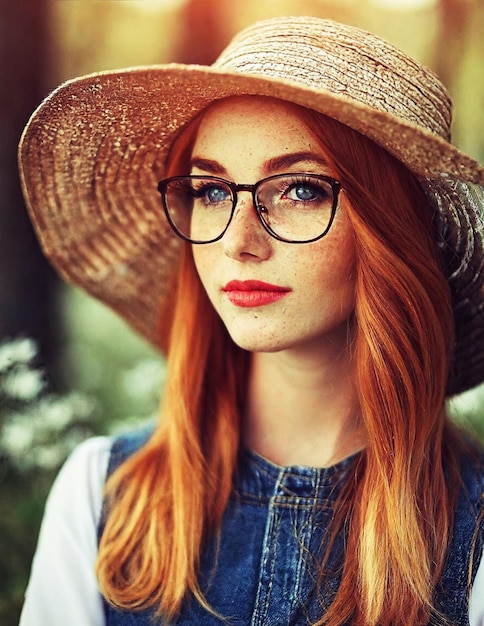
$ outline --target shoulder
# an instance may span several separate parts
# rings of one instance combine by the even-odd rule
[[[95,562],[97,555],[97,530],[102,507],[103,489],[112,442],[111,437],[96,437],[87,440],[75,448],[59,472],[48,497],[32,567],[20,624],[26,626],[76,624],[88,624],[101,626],[104,622],[102,601],[98,590],[95,572]]]
[[[70,455],[57,475],[49,495],[46,505],[46,517],[55,516],[66,514],[70,517],[74,514],[79,518],[89,517],[91,523],[96,524],[101,508],[103,495],[103,490],[112,444],[112,438],[106,436],[91,438],[78,445]]]
[[[472,442],[467,444],[460,457],[462,482],[463,488],[463,495],[469,504],[474,508],[480,509],[483,503],[484,485],[484,449],[480,443]]]
[[[87,439],[76,447],[66,460],[59,473],[54,484],[66,480],[66,476],[78,482],[83,477],[88,479],[88,481],[97,480],[100,476],[104,477],[113,442],[113,438],[106,436],[100,436]]]
[[[460,562],[467,563],[466,571],[471,572],[471,579],[475,577],[477,569],[482,557],[484,542],[484,450],[478,443],[469,443],[463,451],[460,458],[461,470],[461,486],[454,517],[453,539],[451,549],[452,558],[455,563]]]
[[[484,451],[480,444],[467,441],[460,455],[460,473],[461,483],[454,516],[454,539],[459,544],[470,542],[470,546],[478,537],[476,548],[480,554],[484,540],[483,516],[484,512]]]
[[[154,428],[150,425],[145,427],[115,436],[101,436],[88,439],[77,446],[68,458],[61,469],[53,485],[48,501],[47,506],[53,502],[70,506],[71,501],[74,497],[77,503],[83,502],[93,514],[99,514],[102,505],[104,484],[108,475],[147,442]]]
[[[73,466],[77,467],[82,466],[91,472],[98,472],[106,468],[105,464],[109,456],[114,440],[111,436],[96,436],[88,439],[79,444],[72,452],[61,469],[61,473],[69,470]]]
[[[145,426],[136,430],[121,434],[115,437],[112,441],[109,463],[107,473],[110,474],[120,465],[136,452],[148,441],[152,434],[154,427],[151,423]]]

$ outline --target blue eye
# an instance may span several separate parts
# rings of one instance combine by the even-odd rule
[[[226,201],[230,199],[230,192],[225,188],[212,186],[212,187],[207,188],[205,194],[208,200],[215,203],[222,202]]]
[[[205,183],[198,188],[194,188],[194,197],[197,198],[202,199],[205,204],[214,204],[231,202],[231,193],[228,188],[215,184],[209,184]]]
[[[315,195],[315,191],[312,187],[308,186],[299,186],[293,188],[293,195],[295,195],[297,199],[304,201],[308,201],[314,199]]]
[[[298,202],[319,202],[326,201],[331,195],[331,188],[321,185],[302,181],[294,183],[287,189],[286,196],[291,200]]]

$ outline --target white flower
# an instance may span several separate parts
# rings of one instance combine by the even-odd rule
[[[20,364],[30,364],[31,362],[37,354],[37,348],[35,343],[32,339],[26,338],[19,339],[14,339],[0,344],[0,373],[6,371],[11,367]]]
[[[15,458],[19,458],[29,453],[32,447],[34,439],[34,433],[33,429],[26,427],[21,417],[16,416],[4,424],[1,434],[0,445],[2,449],[8,452],[9,456]]]
[[[93,416],[95,404],[91,399],[78,393],[74,393],[59,397],[48,395],[36,401],[9,413],[5,416],[0,434],[0,449],[19,470],[30,470],[34,469],[49,470],[57,468],[77,444],[84,439],[89,431],[88,421]]]
[[[25,402],[29,402],[36,398],[45,387],[45,382],[43,374],[40,370],[30,369],[24,366],[20,367],[16,367],[11,371],[5,374],[2,383],[3,392],[9,398]]]

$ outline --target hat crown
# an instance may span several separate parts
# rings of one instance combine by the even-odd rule
[[[452,111],[452,102],[445,87],[433,72],[384,40],[366,31],[331,21],[308,17],[282,17],[259,22],[245,29],[237,35],[214,63],[214,67],[298,84],[313,90],[333,93],[407,121],[440,136],[449,142]]]

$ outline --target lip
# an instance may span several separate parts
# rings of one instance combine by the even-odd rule
[[[258,307],[268,305],[281,299],[292,290],[290,288],[272,284],[256,280],[245,280],[247,281],[232,280],[225,285],[222,290],[224,292],[231,303],[237,306],[247,308]]]

